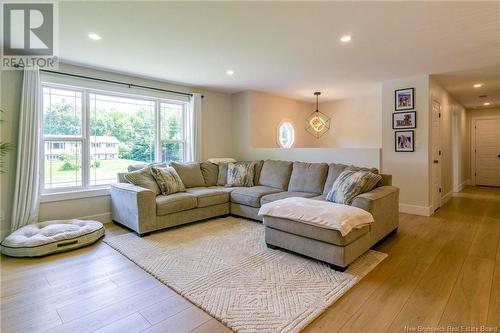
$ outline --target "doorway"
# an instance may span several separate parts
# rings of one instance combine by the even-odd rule
[[[472,143],[471,159],[473,182],[474,185],[487,186],[500,186],[500,116],[494,116],[492,117],[478,117],[472,119],[472,131],[471,135]]]

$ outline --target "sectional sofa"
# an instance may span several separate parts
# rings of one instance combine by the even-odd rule
[[[195,163],[171,163],[186,187],[186,192],[156,196],[153,191],[124,182],[111,185],[112,211],[112,220],[129,228],[143,236],[154,231],[187,223],[229,214],[262,221],[262,217],[258,215],[259,207],[266,203],[289,197],[302,197],[320,200],[324,200],[338,175],[347,168],[362,169],[357,167],[340,164],[312,163],[267,160],[255,162],[254,187],[226,187],[227,164],[222,163],[218,165],[209,162]],[[375,222],[369,226],[354,230],[345,237],[334,231],[330,235],[317,230],[302,230],[293,225],[285,225],[277,221],[265,226],[278,233],[285,232],[289,234],[311,235],[311,239],[332,243],[342,248],[343,263],[353,261],[349,257],[366,250],[398,227],[399,220],[398,207],[399,190],[391,185],[391,175],[382,175],[382,179],[372,191],[358,195],[351,204],[373,214]],[[357,248],[351,256],[348,251],[349,246]],[[322,240],[325,236],[329,240]]]

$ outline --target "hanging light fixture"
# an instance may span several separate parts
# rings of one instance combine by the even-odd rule
[[[318,138],[328,131],[330,127],[330,117],[324,114],[319,111],[319,97],[321,94],[321,92],[315,92],[314,94],[316,97],[316,109],[306,120],[306,129],[309,133]]]

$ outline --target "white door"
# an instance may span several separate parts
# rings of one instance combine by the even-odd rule
[[[440,127],[441,107],[438,101],[433,101],[432,108],[432,165],[432,202],[434,211],[438,209],[441,205],[441,158]]]
[[[476,119],[475,124],[475,147],[476,185],[493,186],[500,186],[500,118],[495,119]]]

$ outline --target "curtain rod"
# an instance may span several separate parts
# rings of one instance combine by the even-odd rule
[[[84,79],[97,81],[128,86],[129,88],[133,87],[157,91],[170,93],[193,97],[193,93],[189,93],[171,90],[158,88],[147,86],[140,85],[124,82],[99,78],[70,73],[50,70],[40,69],[40,72],[42,72],[59,75],[67,76]],[[13,67],[19,68],[23,68],[19,65]],[[201,97],[204,98],[203,94]]]

